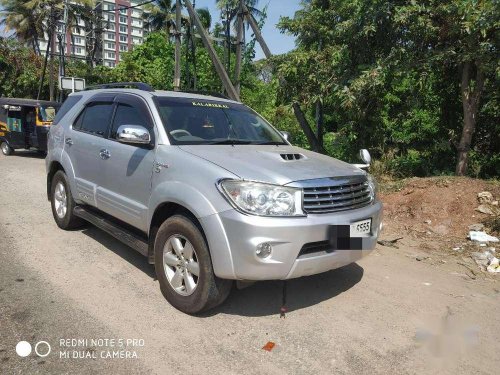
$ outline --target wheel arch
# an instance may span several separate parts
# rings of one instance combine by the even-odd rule
[[[47,175],[47,198],[50,202],[51,197],[50,197],[52,181],[54,176],[57,171],[62,170],[65,174],[66,172],[63,166],[57,161],[52,161],[49,168]]]
[[[205,232],[201,223],[197,218],[196,215],[183,205],[173,202],[163,202],[156,207],[150,222],[148,234],[148,259],[149,263],[154,263],[154,244],[157,232],[162,223],[170,217],[176,215],[183,215],[189,218],[198,228],[202,234],[206,242],[210,252]]]

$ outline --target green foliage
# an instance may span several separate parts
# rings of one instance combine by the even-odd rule
[[[27,98],[36,98],[43,60],[38,56],[36,56],[32,49],[25,47],[16,41],[11,39],[0,39],[0,96],[5,96]],[[48,85],[44,85],[44,93],[48,95]]]
[[[270,61],[253,62],[255,40],[250,37],[246,47],[241,74],[241,100],[261,114],[278,129],[290,132],[294,144],[308,148],[308,143],[293,114],[291,103],[299,102],[309,122],[314,125],[316,101],[322,103],[324,116],[324,148],[329,155],[355,163],[359,148],[369,148],[375,160],[374,170],[398,176],[448,174],[453,173],[464,124],[464,110],[474,113],[467,99],[480,87],[476,127],[469,155],[469,175],[487,177],[500,175],[500,65],[498,55],[500,28],[498,0],[310,0],[305,2],[293,18],[282,18],[279,25],[281,31],[296,36],[297,48]],[[158,31],[150,33],[143,43],[125,54],[115,70],[101,66],[93,68],[81,61],[67,61],[66,74],[85,78],[88,85],[117,81],[140,81],[148,83],[157,89],[173,90],[174,47],[165,30],[173,25],[172,1],[157,1],[155,6],[150,7],[146,17]],[[1,40],[0,45],[0,96],[36,97],[43,59],[32,53],[31,49],[13,41]],[[197,90],[220,91],[222,86],[209,57],[199,40],[195,38]],[[38,30],[23,7],[19,20],[14,12],[9,22],[19,28],[20,34],[32,35]],[[194,74],[192,55],[187,63],[186,37],[182,49],[182,88],[189,89],[194,81],[186,73]],[[261,11],[255,8],[257,1],[246,1],[261,27],[266,19],[266,8]],[[218,1],[223,10],[229,4],[230,18],[234,23],[238,1]],[[33,0],[25,4],[41,3],[46,16],[50,2],[59,4],[59,0]],[[224,30],[217,23],[211,32],[215,36],[224,36]],[[48,80],[46,76],[42,92],[42,98],[48,98]],[[223,46],[215,46],[218,56],[223,59]],[[470,70],[464,86],[464,66],[469,66]],[[235,67],[234,48],[231,57],[231,69]],[[183,16],[183,27],[188,30],[187,17]],[[4,3],[14,4],[15,0],[0,0]]]
[[[278,28],[297,37],[298,48],[274,59],[285,82],[279,90],[279,103],[299,102],[306,110],[310,120],[314,117],[314,106],[317,101],[323,103],[326,129],[325,146],[328,153],[346,160],[355,161],[358,148],[369,148],[376,158],[387,164],[383,169],[397,175],[427,175],[453,172],[456,161],[457,148],[464,124],[464,116],[460,85],[463,67],[467,62],[472,68],[465,87],[467,98],[472,94],[480,79],[484,76],[484,88],[480,94],[477,128],[470,153],[470,174],[482,176],[498,176],[500,107],[498,101],[498,83],[500,68],[498,57],[499,25],[499,9],[497,0],[402,0],[310,0],[292,18],[282,17]],[[473,113],[473,109],[467,101],[466,110]]]

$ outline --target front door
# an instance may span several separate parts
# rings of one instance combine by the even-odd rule
[[[128,94],[120,94],[115,99],[116,108],[109,136],[108,150],[110,155],[109,160],[105,167],[103,184],[99,189],[97,198],[98,208],[107,213],[143,231],[147,231],[147,217],[149,200],[151,192],[151,184],[155,155],[155,136],[153,122],[149,108],[142,98]],[[141,126],[149,130],[152,140],[151,145],[137,145],[121,143],[115,139],[117,130],[120,125],[132,125]]]
[[[87,103],[85,107],[73,124],[71,128],[66,135],[65,142],[65,147],[72,161],[75,178],[76,192],[73,192],[77,200],[82,201],[93,206],[99,206],[97,199],[99,186],[105,183],[105,172],[106,164],[110,162],[109,158],[105,151],[110,141],[106,138],[114,109],[113,96],[107,95],[97,95],[91,102]]]

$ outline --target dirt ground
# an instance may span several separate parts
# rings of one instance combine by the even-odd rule
[[[397,242],[398,248],[379,246],[370,256],[355,264],[319,275],[290,281],[288,287],[288,314],[284,320],[279,317],[282,283],[262,282],[242,290],[235,290],[224,305],[200,317],[187,316],[172,308],[160,293],[153,269],[143,257],[94,227],[68,232],[59,230],[53,220],[46,196],[44,160],[32,153],[19,152],[13,157],[0,157],[1,186],[0,193],[0,374],[73,373],[121,373],[168,374],[173,373],[268,374],[384,374],[388,373],[409,374],[498,374],[498,350],[500,318],[500,289],[498,278],[481,272],[468,255],[468,250],[453,251],[454,244],[466,243],[467,225],[482,219],[474,210],[478,191],[488,189],[498,195],[497,186],[466,179],[413,180],[382,195],[386,207],[383,239],[403,238]],[[72,347],[61,339],[129,339],[132,343],[124,349],[138,358],[105,358],[108,352],[119,349],[87,341]],[[51,345],[51,353],[43,358],[33,353],[23,358],[16,354],[15,347],[21,339],[34,344],[44,340]],[[97,358],[62,358],[68,351],[90,355]],[[269,340],[277,345],[269,352],[261,349]]]

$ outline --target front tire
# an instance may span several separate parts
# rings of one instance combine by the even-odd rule
[[[3,154],[6,156],[12,155],[14,151],[14,149],[7,144],[8,143],[4,141],[0,143],[0,148]]]
[[[60,170],[56,172],[52,180],[51,189],[51,203],[53,216],[56,223],[61,229],[67,230],[74,229],[83,225],[84,221],[80,218],[74,215],[73,210],[76,205],[73,199],[67,178],[64,172]]]
[[[228,297],[233,281],[219,278],[214,274],[208,247],[200,228],[188,217],[181,215],[174,215],[165,221],[158,230],[155,241],[155,269],[162,293],[172,306],[185,313],[194,314],[210,309],[222,303]]]

